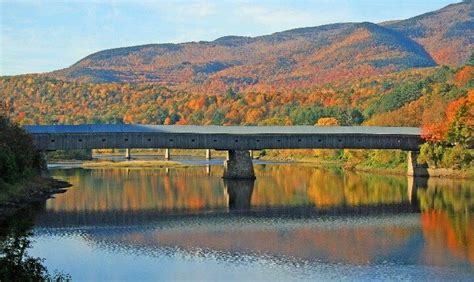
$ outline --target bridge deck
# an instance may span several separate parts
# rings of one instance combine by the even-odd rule
[[[38,125],[24,127],[32,135],[37,149],[44,150],[78,149],[121,148],[171,148],[194,149],[241,150],[315,148],[334,148],[387,149],[417,150],[422,142],[420,129],[411,127],[399,127],[333,126],[327,127],[305,126],[184,126],[144,125],[49,125],[45,126]]]

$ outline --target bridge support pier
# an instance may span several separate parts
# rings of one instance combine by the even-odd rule
[[[46,152],[42,151],[40,151],[41,158],[45,161],[39,170],[39,172],[40,176],[45,177],[49,177],[50,175],[48,170],[47,163]]]
[[[132,159],[131,158],[131,149],[127,148],[125,152],[125,158],[128,160]]]
[[[248,151],[228,150],[227,158],[224,163],[224,171],[223,178],[228,179],[255,179],[255,175],[252,160]]]
[[[407,170],[407,174],[408,176],[419,177],[427,177],[429,176],[428,172],[428,168],[427,164],[419,164],[418,165],[417,160],[419,153],[419,152],[414,151],[410,151],[409,150],[407,159],[408,163]]]
[[[211,150],[210,149],[206,149],[206,160],[210,160],[211,158]]]
[[[165,160],[170,160],[171,158],[171,154],[170,149],[165,149]]]

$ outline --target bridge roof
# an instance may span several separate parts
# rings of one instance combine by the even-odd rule
[[[26,131],[33,134],[50,134],[93,133],[160,133],[205,134],[247,134],[251,135],[260,134],[358,134],[391,135],[406,135],[421,136],[421,129],[413,127],[389,127],[367,126],[205,126],[183,125],[152,125],[108,124],[96,124],[94,125],[35,125],[25,126]]]

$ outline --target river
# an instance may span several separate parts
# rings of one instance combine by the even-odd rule
[[[50,170],[53,177],[70,182],[73,186],[68,191],[17,215],[17,222],[29,218],[32,234],[26,236],[31,242],[28,256],[45,258],[43,263],[50,272],[61,271],[70,275],[74,281],[90,281],[127,280],[131,281],[160,280],[328,280],[406,279],[411,280],[474,280],[474,181],[438,179],[414,181],[406,177],[349,172],[338,169],[319,169],[299,164],[258,163],[255,167],[257,177],[256,181],[223,181],[221,165],[168,169],[90,169],[57,167]]]

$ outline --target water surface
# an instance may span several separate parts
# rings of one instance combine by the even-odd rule
[[[177,169],[52,169],[51,175],[75,185],[65,193],[47,201],[28,214],[34,218],[31,255],[45,258],[44,264],[51,270],[57,269],[71,275],[74,280],[165,280],[186,279],[227,280],[348,279],[397,279],[474,280],[474,182],[468,181],[432,179],[414,181],[402,176],[386,176],[347,172],[338,169],[326,170],[291,164],[257,164],[256,169],[257,181],[225,181],[221,179],[222,168],[218,166]]]

